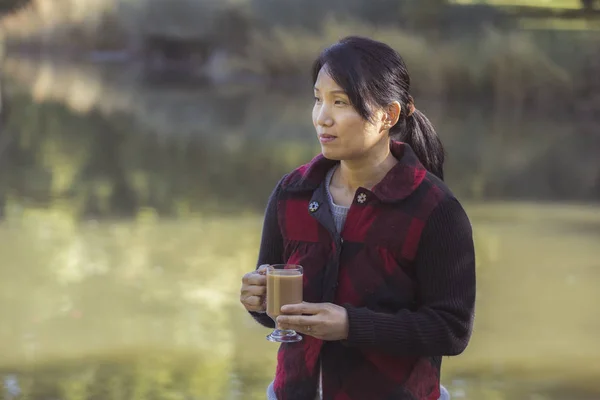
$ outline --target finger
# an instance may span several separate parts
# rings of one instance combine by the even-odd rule
[[[285,325],[278,325],[278,329],[287,330],[292,330],[296,332],[305,336],[307,335],[309,336],[318,337],[319,334],[315,331],[315,328],[307,326]]]
[[[252,306],[260,306],[263,304],[263,300],[262,297],[256,296],[248,296],[246,300],[247,304],[251,305]]]
[[[279,319],[277,325],[278,329],[289,330],[293,330],[304,335],[309,335],[315,337],[319,337],[320,333],[320,327],[315,324],[303,324],[299,325],[297,324],[279,323]]]
[[[247,311],[250,312],[262,313],[266,310],[265,309],[261,307],[245,306],[244,306]]]
[[[293,315],[280,315],[277,319],[277,323],[284,326],[290,326],[300,328],[308,326],[314,326],[316,322],[313,318],[309,316]],[[288,329],[295,329],[293,328],[285,328]]]
[[[298,315],[303,314],[313,315],[318,313],[324,309],[324,303],[313,303],[301,302],[303,303],[285,305],[281,308],[281,312],[285,314],[294,314]]]
[[[246,297],[241,300],[244,305],[252,307],[259,307],[263,306],[264,302],[262,297],[256,296],[250,296]]]
[[[250,286],[244,286],[242,289],[242,295],[247,296],[245,297],[252,296],[262,296],[266,295],[266,286],[260,286],[252,285]]]
[[[266,286],[266,276],[261,274],[256,271],[251,272],[244,275],[244,276],[242,280],[244,284],[248,285],[265,286]]]
[[[263,264],[259,266],[255,272],[262,275],[266,275],[269,264]]]

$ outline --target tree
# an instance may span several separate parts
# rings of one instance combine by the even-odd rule
[[[26,6],[31,3],[31,0],[0,0],[0,18],[8,14],[15,12],[21,8]],[[4,88],[2,76],[2,70],[0,70],[0,137],[4,130],[4,124],[7,112],[7,107],[4,94]],[[4,50],[3,48],[0,48],[0,63],[3,63]],[[0,39],[0,47],[3,47],[4,45]]]
[[[0,0],[0,17],[5,16],[3,15],[9,14],[18,10],[21,8],[26,6],[31,3],[31,0]]]
[[[587,11],[591,11],[595,8],[594,7],[595,0],[581,0],[582,8]]]

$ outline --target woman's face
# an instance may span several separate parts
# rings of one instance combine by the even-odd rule
[[[350,103],[348,96],[343,90],[330,76],[324,66],[319,73],[314,88],[315,101],[312,116],[313,122],[320,142],[323,155],[328,159],[339,160],[353,160],[365,158],[372,149],[378,145],[388,146],[389,134],[384,125],[386,114],[381,110],[376,111],[373,123],[365,120]]]

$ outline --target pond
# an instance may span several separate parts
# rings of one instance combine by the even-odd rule
[[[4,399],[66,400],[193,399],[203,400],[264,399],[266,386],[274,374],[276,345],[265,340],[268,330],[255,323],[237,302],[241,276],[255,266],[265,201],[282,175],[319,152],[310,121],[311,88],[275,88],[257,85],[203,86],[145,83],[133,69],[12,58],[5,62],[5,118],[0,140],[0,374]],[[451,104],[417,99],[417,104],[435,123],[448,151],[447,181],[468,211],[474,227],[478,264],[478,298],[475,330],[470,346],[460,357],[444,358],[442,380],[454,399],[592,400],[600,398],[600,315],[595,308],[600,302],[600,182],[599,138],[572,121],[478,107],[474,104]]]

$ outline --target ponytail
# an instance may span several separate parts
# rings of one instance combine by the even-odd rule
[[[445,152],[441,141],[435,131],[434,127],[426,116],[415,108],[412,113],[401,119],[397,125],[393,127],[390,133],[394,135],[400,141],[409,145],[415,153],[419,160],[428,171],[443,181],[444,177],[443,166],[445,158]]]

